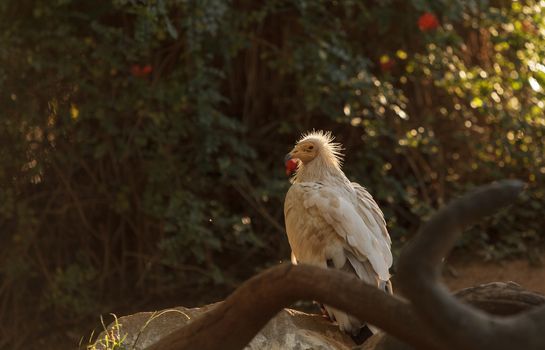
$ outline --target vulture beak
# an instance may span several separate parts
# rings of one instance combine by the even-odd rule
[[[289,153],[287,153],[284,158],[284,162],[287,163],[291,158],[292,160],[292,157],[291,152]]]
[[[298,159],[292,157],[291,152],[287,154],[286,155],[284,159],[286,174],[287,176],[291,176],[297,169],[298,165]]]

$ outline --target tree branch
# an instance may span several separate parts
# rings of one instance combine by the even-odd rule
[[[171,350],[192,349],[209,350],[218,349],[218,345],[227,350],[244,348],[266,323],[283,308],[288,306],[299,300],[316,300],[349,312],[361,319],[369,322],[410,344],[417,345],[419,349],[439,349],[438,343],[415,313],[411,305],[359,280],[354,276],[341,271],[310,266],[283,264],[264,271],[244,283],[218,307],[203,315],[192,322],[167,336],[151,347],[150,350]]]
[[[504,350],[520,348],[529,349],[545,349],[545,338],[542,333],[545,328],[545,306],[541,306],[524,313],[508,317],[492,316],[458,301],[438,281],[442,260],[449,252],[464,228],[505,206],[513,203],[525,185],[518,181],[504,181],[483,187],[453,202],[435,215],[426,223],[412,243],[404,249],[398,263],[399,286],[434,333],[448,349],[487,349]]]
[[[419,349],[449,350],[460,349],[476,350],[487,349],[503,350],[520,348],[529,349],[545,349],[545,306],[531,307],[543,303],[545,298],[532,293],[518,292],[512,285],[498,284],[487,287],[488,293],[481,287],[473,288],[483,293],[461,292],[459,297],[489,312],[500,314],[508,314],[531,308],[513,316],[503,317],[488,314],[458,300],[447,291],[445,287],[437,282],[443,257],[447,255],[463,228],[513,202],[524,185],[517,181],[505,181],[484,187],[455,201],[437,213],[423,228],[412,244],[405,248],[398,264],[401,288],[412,304],[385,293],[342,271],[302,265],[295,266],[287,264],[274,267],[259,274],[244,283],[222,303],[212,310],[163,338],[152,346],[151,350],[172,350],[193,349],[210,350],[219,348],[231,350],[244,348],[264,325],[283,308],[299,300],[316,300],[350,313],[360,319],[377,326],[398,339]],[[495,295],[504,299],[508,304],[496,300]]]

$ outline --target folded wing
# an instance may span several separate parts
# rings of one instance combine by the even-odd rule
[[[299,187],[298,191],[302,196],[302,203],[305,209],[316,208],[319,215],[334,229],[337,234],[343,238],[346,244],[345,249],[353,255],[351,258],[361,261],[369,261],[381,281],[388,281],[390,277],[388,270],[392,263],[392,257],[390,251],[390,241],[382,214],[374,201],[363,187],[355,188],[357,200],[350,198],[350,194],[336,188],[318,183],[301,183],[292,185]]]

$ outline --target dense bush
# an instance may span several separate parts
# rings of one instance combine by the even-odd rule
[[[60,322],[70,325],[87,316],[118,309],[130,310],[156,299],[176,297],[179,303],[194,297],[205,285],[230,288],[263,266],[289,257],[289,248],[283,232],[282,201],[289,184],[283,173],[282,158],[301,132],[314,128],[330,129],[346,147],[346,173],[369,188],[385,212],[397,248],[433,210],[453,196],[476,185],[510,176],[529,181],[529,194],[515,208],[478,226],[462,245],[492,259],[529,252],[531,246],[543,242],[544,151],[545,28],[541,2],[479,1],[334,1],[120,0],[96,2],[71,0],[8,0],[0,2],[0,113],[0,320],[12,320],[0,332],[0,348],[26,345],[24,333],[39,311],[48,315],[42,330]]]

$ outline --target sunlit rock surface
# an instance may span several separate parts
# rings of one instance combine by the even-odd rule
[[[285,309],[268,323],[266,327],[258,334],[246,348],[248,350],[254,350],[267,349],[271,350],[290,349],[321,349],[325,350],[342,349],[350,349],[355,345],[350,337],[339,331],[338,327],[319,315],[313,315],[289,309]]]
[[[246,350],[282,350],[286,349],[309,350],[351,350],[356,346],[350,337],[339,331],[338,327],[320,315],[310,314],[290,309],[284,309],[261,330],[246,348]],[[122,317],[108,326],[109,334],[109,342],[122,340],[124,348],[138,350],[146,348],[173,331],[186,324],[191,320],[214,307],[213,303],[204,307],[189,309],[181,307],[154,312],[143,312]],[[107,332],[103,332],[98,338],[96,345],[96,349],[107,349],[105,338]],[[364,349],[369,348],[365,346],[357,349]]]

